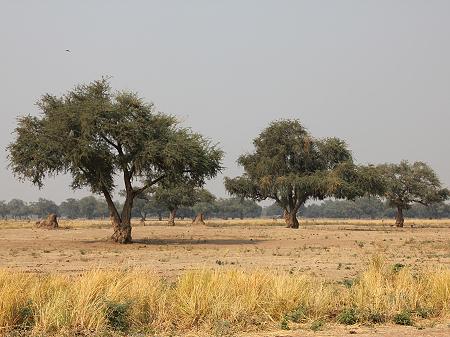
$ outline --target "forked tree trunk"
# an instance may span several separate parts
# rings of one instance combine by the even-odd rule
[[[131,228],[131,213],[133,205],[133,197],[132,193],[128,193],[121,214],[119,214],[109,193],[105,188],[103,192],[107,202],[110,213],[110,217],[113,227],[113,234],[111,237],[112,241],[122,244],[132,243]]]
[[[204,214],[202,213],[198,213],[193,220],[192,224],[195,225],[205,225],[204,216]]]
[[[396,222],[396,226],[398,227],[402,227],[404,226],[404,222],[403,209],[401,207],[397,207]]]
[[[285,227],[289,228],[298,229],[299,227],[299,223],[297,217],[297,212],[296,210],[288,211],[285,210],[284,213],[284,218],[287,226]]]
[[[169,214],[168,225],[170,226],[174,226],[175,224],[176,212],[178,211],[175,209],[173,210],[171,210]]]

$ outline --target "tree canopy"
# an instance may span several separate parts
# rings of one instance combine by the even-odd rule
[[[253,141],[255,149],[253,153],[241,155],[237,161],[244,168],[245,172],[242,176],[231,179],[225,177],[225,186],[232,195],[253,199],[259,201],[269,198],[275,200],[278,205],[284,209],[288,226],[296,229],[299,225],[296,215],[300,207],[309,199],[323,199],[328,197],[345,198],[353,198],[364,195],[367,191],[376,190],[379,184],[377,177],[373,172],[374,168],[368,167],[359,167],[353,164],[352,156],[344,141],[337,138],[316,139],[296,120],[282,120],[273,122]]]
[[[450,193],[448,189],[443,188],[439,179],[433,169],[423,162],[415,162],[411,164],[407,161],[401,161],[400,164],[385,164],[379,166],[384,182],[384,191],[383,195],[391,206],[397,208],[396,223],[398,227],[403,227],[404,221],[403,210],[408,209],[415,203],[421,204],[427,206],[434,203],[438,203],[444,201],[448,198]]]
[[[20,178],[29,180],[41,188],[45,177],[64,173],[72,176],[72,188],[89,187],[93,193],[102,194],[107,202],[114,229],[113,240],[122,243],[132,242],[130,219],[134,198],[163,180],[189,180],[200,184],[207,179],[215,176],[221,169],[222,151],[207,139],[189,129],[180,127],[174,117],[157,111],[152,103],[147,103],[135,93],[125,91],[113,93],[107,80],[103,79],[84,85],[80,85],[60,97],[48,94],[44,95],[37,104],[41,111],[39,116],[29,116],[20,117],[15,132],[17,137],[8,147],[11,170]],[[113,201],[112,195],[116,188],[118,175],[122,178],[126,196],[123,208],[120,213]]]
[[[215,198],[211,193],[203,188],[196,186],[192,181],[182,182],[177,182],[161,184],[154,190],[155,200],[160,204],[165,206],[170,212],[168,222],[169,225],[174,225],[177,211],[180,207],[192,207],[200,202],[212,202]]]

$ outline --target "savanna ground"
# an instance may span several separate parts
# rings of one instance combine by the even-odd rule
[[[374,256],[382,256],[387,265],[406,266],[411,274],[439,266],[445,268],[450,267],[450,220],[408,220],[403,229],[395,228],[391,220],[352,220],[302,219],[300,230],[284,229],[282,220],[261,219],[257,220],[212,220],[207,222],[207,226],[189,226],[190,221],[178,221],[176,226],[170,227],[160,221],[147,221],[145,227],[136,219],[133,230],[134,245],[117,245],[107,240],[112,232],[108,221],[94,220],[60,220],[60,230],[49,230],[33,228],[33,223],[25,221],[0,221],[0,269],[23,272],[34,275],[56,274],[76,277],[89,270],[108,271],[113,269],[150,270],[157,277],[171,282],[191,271],[210,269],[221,271],[239,270],[248,273],[279,273],[283,275],[298,275],[323,282],[349,284],[365,270]],[[313,321],[309,320],[293,326],[289,323],[289,331],[278,329],[287,327],[278,319],[268,315],[269,326],[263,329],[271,332],[251,332],[252,328],[246,328],[248,336],[340,336],[355,333],[360,336],[450,336],[449,317],[440,313],[435,319],[426,319],[407,327],[395,325],[388,321],[384,324],[359,324],[347,326],[330,321],[316,329]],[[229,336],[241,333],[228,328],[223,333],[215,328],[208,331],[186,332],[181,335]],[[445,283],[444,293],[450,297],[450,283]],[[450,302],[445,302],[443,312],[450,308]]]

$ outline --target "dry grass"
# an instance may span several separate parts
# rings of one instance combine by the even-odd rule
[[[256,270],[251,272],[236,269],[200,270],[185,273],[172,283],[146,270],[119,270],[111,271],[93,270],[77,276],[59,275],[41,275],[13,272],[6,270],[0,271],[0,334],[22,329],[29,335],[63,335],[72,336],[76,333],[82,335],[116,333],[128,331],[174,335],[182,335],[190,331],[202,332],[219,336],[231,336],[234,332],[248,330],[265,330],[283,327],[293,327],[319,320],[346,323],[368,323],[397,322],[398,314],[405,315],[414,321],[424,318],[442,319],[450,317],[450,270],[438,268],[413,272],[407,268],[395,267],[385,264],[383,259],[375,256],[353,284],[331,282],[305,275]]]
[[[337,219],[317,218],[313,219],[307,218],[299,218],[300,226],[376,226],[395,226],[395,219]],[[206,225],[210,227],[249,226],[285,226],[284,219],[256,218],[249,219],[210,219],[206,221]],[[96,219],[92,220],[82,219],[76,219],[72,220],[66,219],[60,219],[59,222],[61,228],[105,228],[111,226],[109,219]],[[415,227],[424,227],[437,228],[450,226],[450,219],[405,219],[405,227],[409,227],[412,225]],[[32,228],[35,221],[31,220],[16,220],[11,219],[7,220],[0,220],[0,229],[9,229]],[[168,222],[164,219],[160,221],[154,219],[150,219],[145,222],[145,226],[166,226]],[[193,222],[189,219],[175,221],[177,226],[191,226]],[[141,226],[143,225],[139,219],[133,219],[132,226]]]

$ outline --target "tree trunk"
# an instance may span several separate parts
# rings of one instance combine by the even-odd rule
[[[401,207],[397,207],[396,224],[397,227],[402,227],[404,226],[404,222],[403,209]]]
[[[144,227],[146,224],[145,225],[146,217],[146,213],[141,213],[140,225],[141,223]]]
[[[175,224],[176,212],[178,211],[175,209],[173,210],[171,210],[169,214],[168,225],[170,226],[174,226]]]
[[[202,213],[198,213],[193,220],[192,224],[195,225],[205,225],[204,216],[204,214]]]
[[[297,217],[297,211],[293,210],[289,212],[287,211],[284,212],[284,218],[287,226],[285,227],[289,228],[298,229],[299,227],[299,223]]]
[[[160,212],[156,213],[158,214],[158,221],[162,221],[162,213]]]
[[[111,238],[114,242],[120,243],[123,244],[130,243],[132,242],[131,231],[131,225],[130,223],[118,222],[113,218],[111,220],[113,223],[113,228],[114,232]]]
[[[110,217],[113,227],[113,234],[111,238],[114,242],[124,244],[132,242],[131,229],[131,214],[133,203],[133,197],[132,193],[128,192],[123,208],[121,215],[119,214],[109,193],[106,189],[103,189],[103,193],[107,202],[110,213]]]

